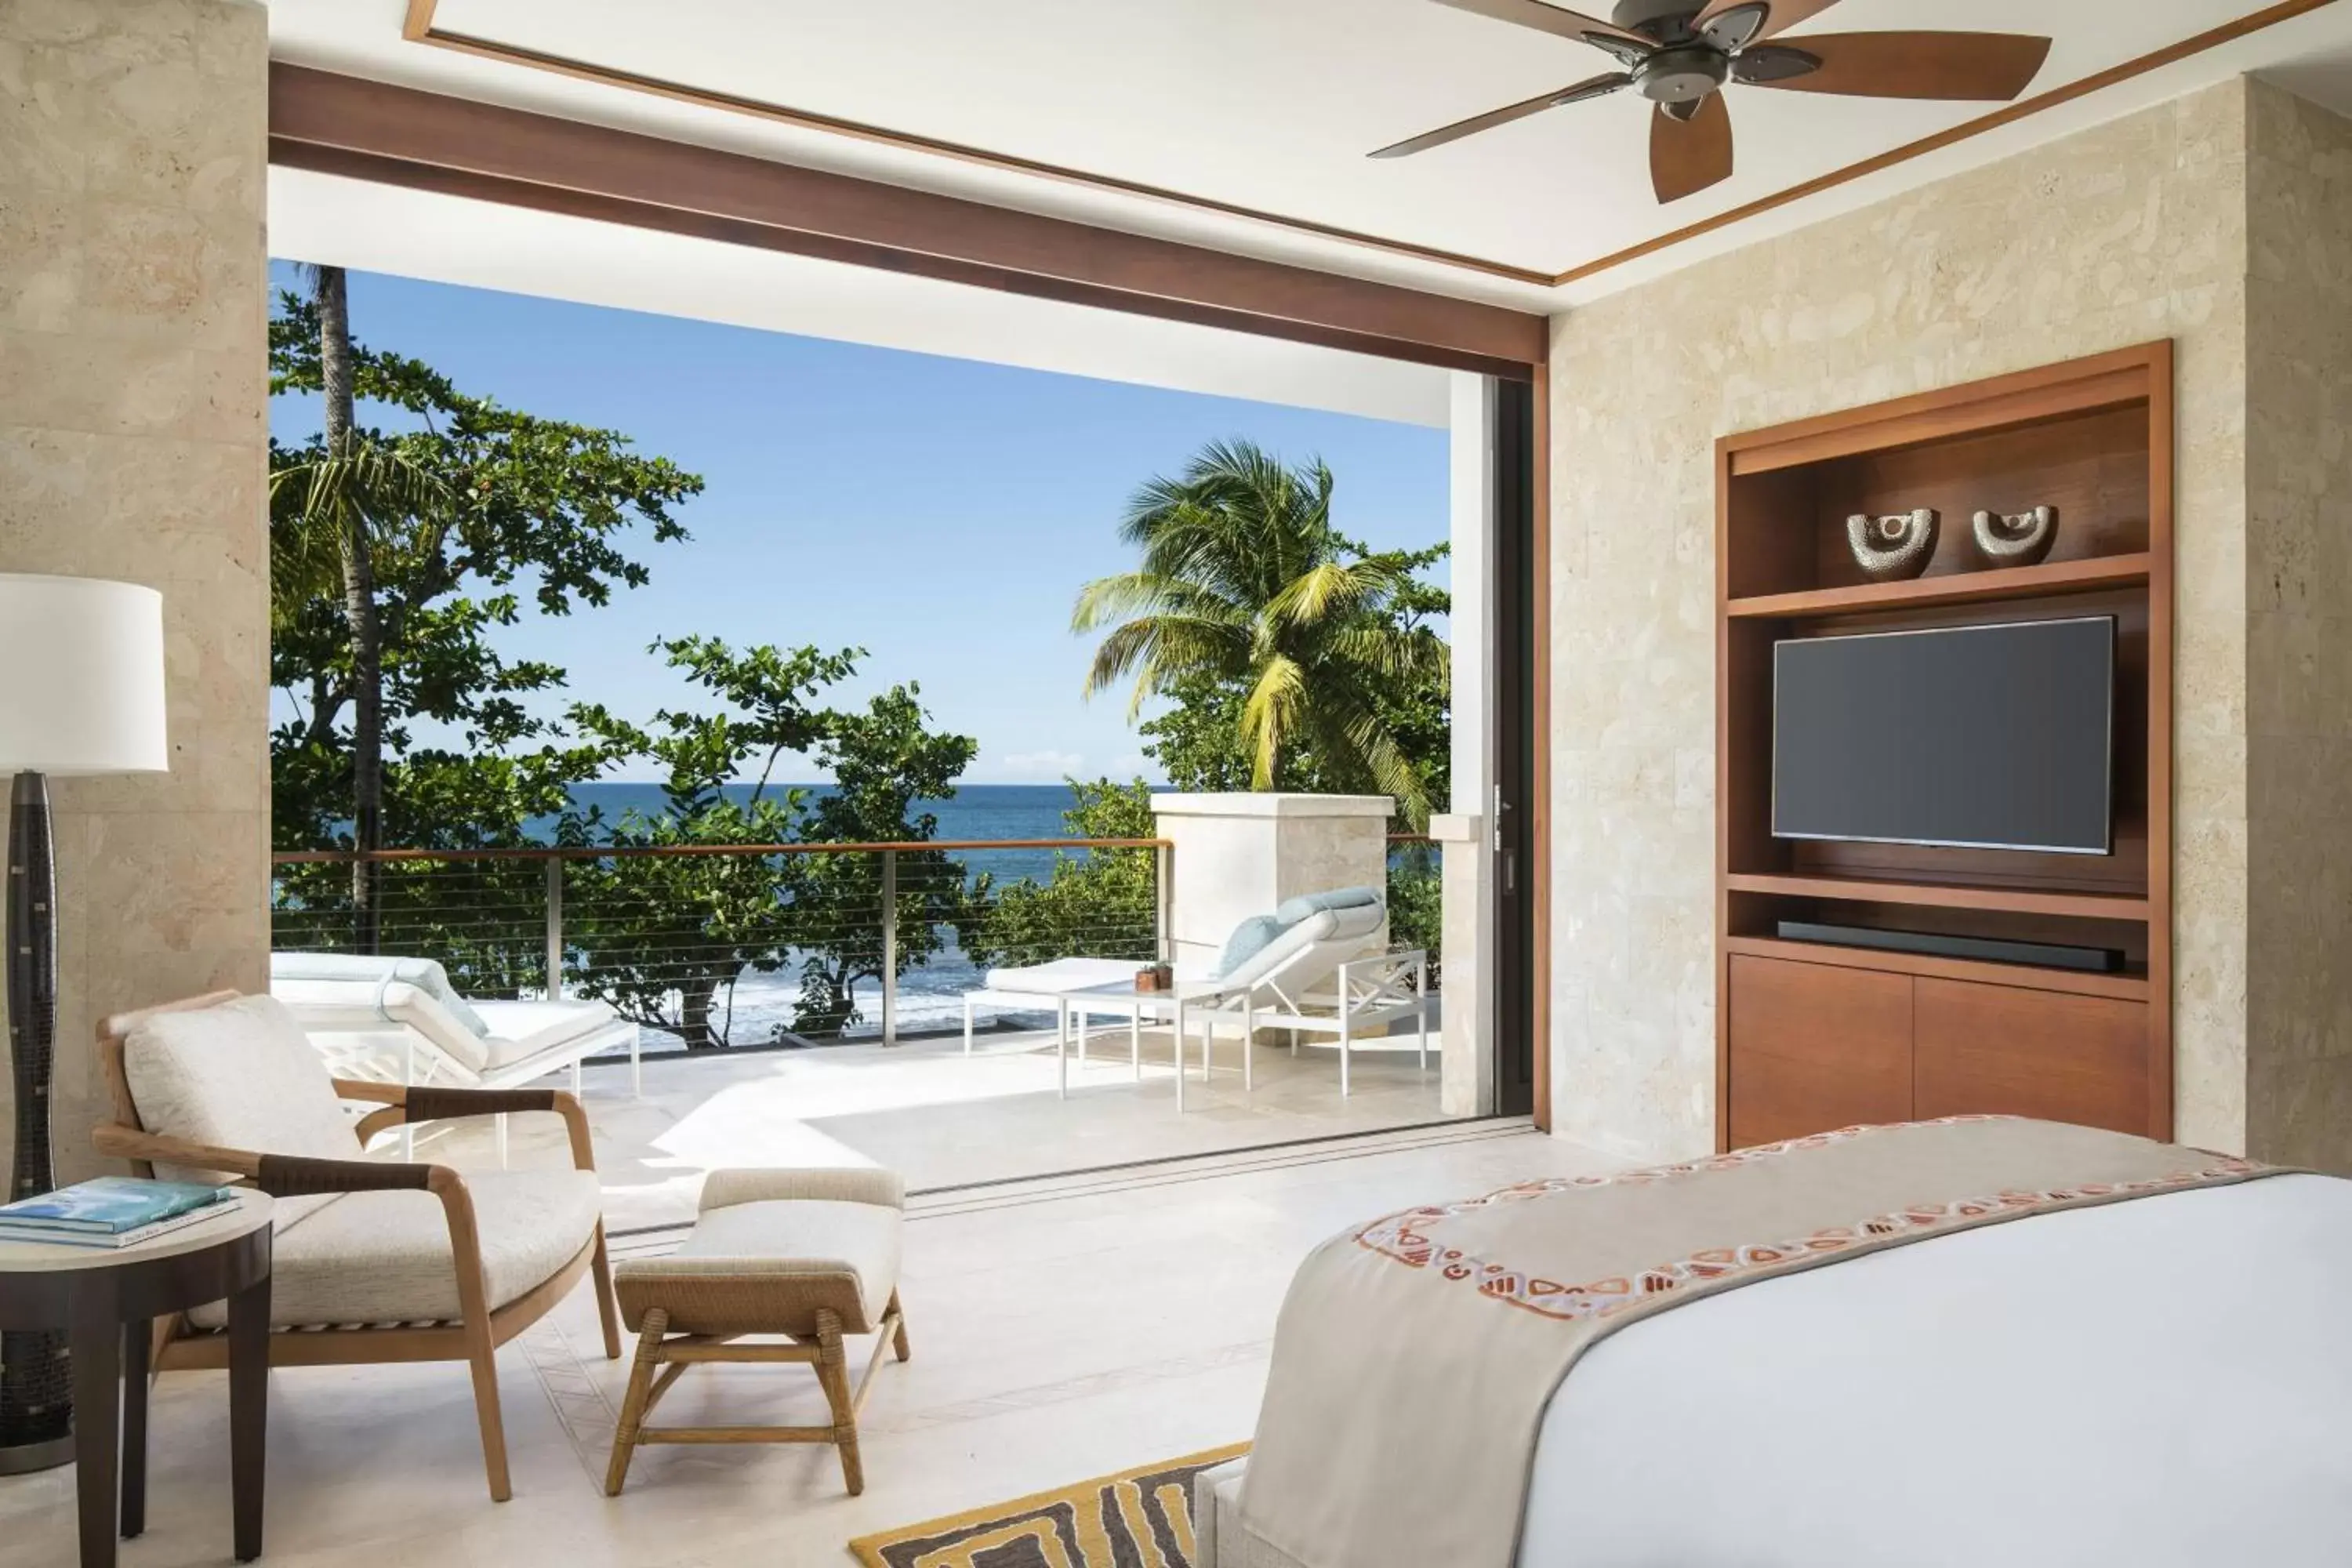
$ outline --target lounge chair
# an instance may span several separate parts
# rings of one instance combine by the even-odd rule
[[[272,954],[270,993],[289,1009],[338,1078],[414,1087],[436,1084],[481,1089],[516,1088],[568,1066],[575,1096],[581,1091],[581,1063],[590,1056],[625,1047],[630,1057],[632,1094],[642,1092],[638,1030],[604,1002],[593,1000],[515,1000],[469,1002],[453,989],[441,964],[429,960],[331,952],[283,952]],[[499,1159],[506,1160],[506,1118],[495,1121]],[[404,1159],[414,1153],[414,1127],[400,1125]]]
[[[1422,950],[1381,951],[1387,913],[1380,890],[1357,887],[1288,900],[1273,913],[1241,922],[1213,965],[1177,967],[1175,978],[1186,1000],[1183,1022],[1201,1026],[1205,1072],[1213,1032],[1231,1025],[1251,1041],[1259,1026],[1288,1027],[1295,1056],[1301,1034],[1331,1034],[1339,1047],[1341,1094],[1350,1093],[1350,1058],[1364,1049],[1399,1049],[1402,1042],[1367,1033],[1409,1016],[1416,1022],[1412,1047],[1425,1068],[1429,1046],[1425,1015],[1427,958]],[[964,996],[966,1051],[971,1051],[974,1002],[1022,998],[1050,1000],[1076,1019],[1079,1060],[1084,1064],[1089,1010],[1128,1017],[1132,1036],[1145,1017],[1169,1006],[1163,994],[1105,994],[1132,981],[1136,961],[1072,958],[987,972],[984,987]],[[1253,1078],[1251,1051],[1242,1055],[1245,1088]]]

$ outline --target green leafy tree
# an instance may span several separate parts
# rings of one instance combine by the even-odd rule
[[[528,842],[527,824],[563,809],[570,784],[595,776],[612,759],[604,748],[576,743],[532,700],[562,687],[560,668],[500,654],[494,641],[520,619],[525,597],[546,616],[608,604],[614,590],[644,585],[649,571],[627,548],[635,532],[657,543],[686,539],[675,510],[702,489],[702,479],[662,458],[644,456],[619,432],[532,416],[464,391],[421,362],[373,349],[330,327],[318,297],[282,293],[269,331],[273,394],[320,394],[331,412],[330,373],[347,356],[352,402],[383,411],[394,429],[353,424],[336,444],[326,430],[300,442],[272,441],[273,683],[286,692],[295,713],[272,734],[273,833],[280,849],[360,847],[355,809],[364,759],[376,758],[381,842],[410,847],[512,847]],[[342,565],[352,553],[365,561],[364,587],[376,625],[373,676]],[[377,495],[342,516],[359,526],[323,544],[321,490]],[[400,486],[327,485],[337,462],[402,475]],[[418,747],[412,726],[425,718],[459,731],[458,746]]]
[[[1043,884],[1025,879],[999,888],[985,872],[976,879],[957,924],[961,946],[972,962],[982,967],[1034,964],[1070,955],[1136,959],[1139,965],[1155,960],[1156,851],[1139,847],[1056,851],[1049,879]],[[1147,784],[1138,781],[1124,785],[1107,777],[1089,783],[1069,778],[1075,804],[1062,815],[1071,836],[1082,838],[1150,838],[1157,836]]]
[[[590,703],[572,709],[573,725],[619,755],[651,759],[665,769],[663,814],[627,814],[615,823],[568,810],[558,828],[560,842],[636,849],[690,849],[747,844],[919,843],[934,835],[936,817],[911,810],[919,799],[947,797],[977,749],[971,738],[932,732],[914,685],[892,688],[859,709],[818,706],[827,689],[854,674],[862,650],[732,648],[717,637],[686,637],[653,646],[719,704],[717,711],[664,710],[642,728]],[[692,1051],[736,1044],[733,996],[742,975],[797,967],[802,984],[792,1028],[805,1037],[835,1037],[861,1018],[855,988],[883,974],[879,854],[783,852],[772,855],[627,855],[572,862],[566,889],[568,970],[574,991],[608,999],[626,1018],[675,1034]],[[897,851],[898,974],[938,952],[963,887],[961,868],[937,850]],[[786,753],[803,754],[836,780],[829,792],[773,786],[774,768]],[[730,788],[747,775],[754,780],[748,793]]]
[[[1236,441],[1208,445],[1177,479],[1154,478],[1131,500],[1119,533],[1142,554],[1137,569],[1086,584],[1073,611],[1074,630],[1103,633],[1084,685],[1088,696],[1132,678],[1131,715],[1156,696],[1172,699],[1181,718],[1146,727],[1173,782],[1231,781],[1244,761],[1251,789],[1375,790],[1396,798],[1401,817],[1416,827],[1427,821],[1444,746],[1429,747],[1424,703],[1449,682],[1448,650],[1427,619],[1444,608],[1444,595],[1417,576],[1446,551],[1373,552],[1337,532],[1329,521],[1334,476],[1319,460],[1296,470],[1251,443]]]

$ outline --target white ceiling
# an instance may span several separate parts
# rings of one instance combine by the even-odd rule
[[[269,241],[273,256],[414,278],[1182,390],[1340,412],[1444,428],[1449,423],[1447,371],[1218,329],[1052,301],[873,268],[278,167],[269,173]]]
[[[1559,110],[1414,158],[1371,163],[1363,154],[1399,137],[1610,69],[1609,59],[1583,45],[1414,0],[439,0],[437,29],[711,90],[914,133],[1549,273],[1566,270],[1976,117],[1986,106],[1858,100],[1734,88],[1739,173],[1720,186],[1662,209],[1647,186],[1646,105],[1628,95]],[[1129,228],[1538,308],[1555,307],[1999,156],[2241,71],[2277,69],[2305,93],[2352,108],[2352,0],[2344,0],[2079,100],[1556,292],[1156,200],[767,121],[402,40],[403,0],[271,0],[273,50],[280,58]],[[1944,26],[2055,35],[2036,93],[2159,49],[2252,11],[2252,0],[1844,0],[1791,34]]]

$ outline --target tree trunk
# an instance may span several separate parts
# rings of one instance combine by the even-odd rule
[[[355,944],[362,952],[376,952],[380,943],[379,865],[367,857],[382,847],[383,763],[383,696],[381,626],[373,573],[368,517],[355,506],[349,510],[340,548],[346,623],[351,641],[353,675],[352,766],[354,844],[358,851],[352,875]],[[355,421],[352,358],[345,271],[339,267],[319,267],[315,290],[320,316],[325,437],[331,458],[347,458],[352,449]]]

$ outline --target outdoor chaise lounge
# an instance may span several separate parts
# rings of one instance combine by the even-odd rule
[[[1272,915],[1252,917],[1234,929],[1216,963],[1198,973],[1178,967],[1174,992],[1138,992],[1134,987],[1137,962],[1078,957],[987,972],[985,987],[964,996],[965,1051],[972,1049],[974,1004],[984,999],[1036,999],[1056,1005],[1066,1043],[1074,1016],[1083,1066],[1087,1017],[1098,1013],[1129,1021],[1130,1048],[1139,1076],[1141,1024],[1166,1016],[1181,1029],[1201,1028],[1203,1076],[1208,1075],[1213,1033],[1228,1028],[1252,1042],[1258,1027],[1287,1028],[1294,1055],[1302,1033],[1333,1036],[1339,1052],[1341,1093],[1350,1091],[1350,1058],[1360,1050],[1401,1048],[1404,1039],[1374,1032],[1403,1018],[1414,1020],[1412,1047],[1425,1067],[1429,1047],[1425,1011],[1427,957],[1422,950],[1381,951],[1387,911],[1380,890],[1358,887],[1286,900]],[[1245,1045],[1242,1057],[1245,1089],[1252,1081],[1252,1054]]]
[[[274,953],[271,962],[271,994],[289,1009],[338,1077],[407,1086],[442,1085],[482,1089],[511,1089],[569,1067],[575,1095],[581,1089],[580,1063],[591,1056],[625,1047],[630,1058],[632,1094],[641,1091],[638,1030],[604,1002],[592,1000],[512,1000],[469,1002],[453,989],[441,964],[431,960],[321,952]],[[499,1159],[506,1158],[506,1120],[496,1121]],[[404,1158],[414,1152],[414,1128],[401,1125]]]

